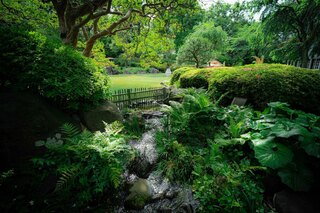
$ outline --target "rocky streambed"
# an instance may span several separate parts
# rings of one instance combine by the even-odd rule
[[[156,147],[155,135],[156,131],[161,130],[163,127],[160,120],[163,115],[161,112],[150,112],[144,113],[142,115],[146,122],[146,131],[142,136],[140,140],[134,141],[134,140],[129,143],[137,152],[137,156],[128,168],[124,175],[125,179],[125,189],[123,195],[123,202],[116,212],[121,213],[142,213],[163,212],[165,213],[178,212],[195,212],[198,205],[197,201],[193,197],[191,188],[186,186],[182,186],[176,183],[172,183],[158,171],[156,171],[156,166],[158,158],[158,153]]]

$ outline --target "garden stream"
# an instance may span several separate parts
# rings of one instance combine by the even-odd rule
[[[146,131],[139,141],[130,141],[130,145],[137,151],[138,155],[125,173],[125,192],[123,192],[123,202],[117,211],[120,213],[131,213],[174,212],[184,212],[189,213],[194,212],[198,204],[193,197],[191,188],[172,183],[154,168],[158,159],[158,154],[156,149],[155,132],[162,129],[162,125],[160,119],[163,115],[159,112],[145,113],[143,116],[146,121]]]

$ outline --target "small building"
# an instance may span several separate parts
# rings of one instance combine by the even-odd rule
[[[217,60],[214,59],[214,60],[209,61],[208,63],[208,67],[221,67],[224,65],[222,63]]]

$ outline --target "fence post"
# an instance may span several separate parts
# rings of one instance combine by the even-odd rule
[[[130,89],[127,89],[128,101],[128,105],[131,106],[131,94],[130,91],[131,93]]]
[[[166,98],[167,93],[166,95],[166,93],[167,91],[165,87],[163,87],[162,91],[163,89],[163,102]]]

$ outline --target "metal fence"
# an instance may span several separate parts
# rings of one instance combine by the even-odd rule
[[[167,98],[168,92],[166,88],[133,88],[131,89],[122,89],[114,91],[112,95],[111,100],[113,102],[117,105],[119,109],[130,108],[148,108],[156,106],[158,106]]]

